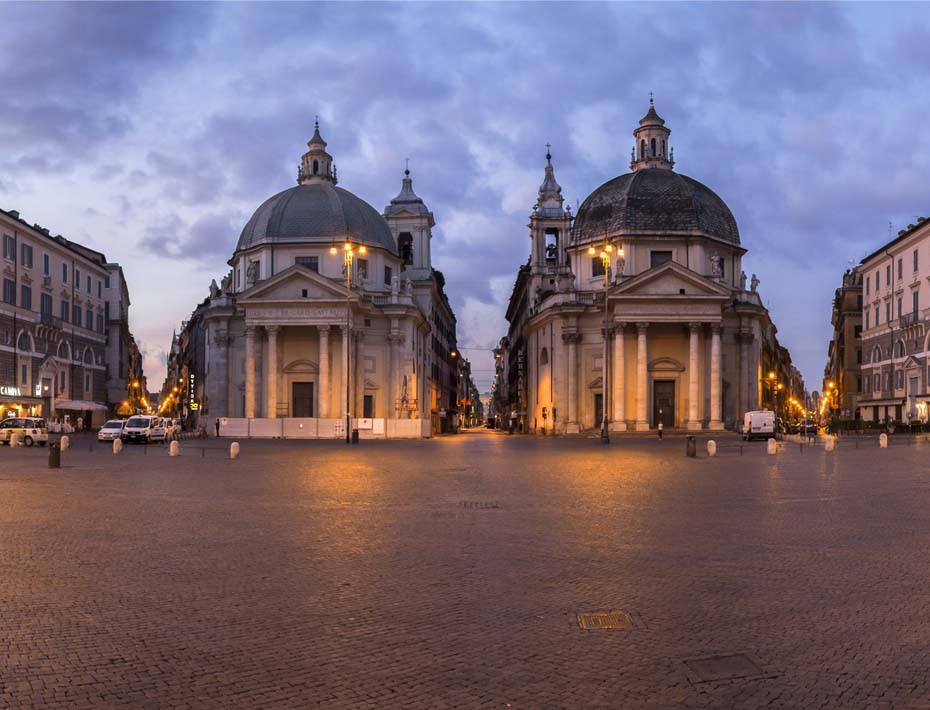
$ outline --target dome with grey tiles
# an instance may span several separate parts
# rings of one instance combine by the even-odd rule
[[[350,192],[326,181],[298,185],[268,198],[255,212],[242,231],[235,251],[240,251],[264,244],[323,244],[340,243],[347,239],[373,247],[380,247],[394,254],[398,253],[396,242],[384,218],[370,205]]]
[[[573,229],[573,241],[581,242],[603,239],[605,235],[701,235],[739,245],[740,241],[738,228],[734,216],[723,200],[709,188],[696,180],[663,167],[646,167],[613,179],[598,187],[579,207]]]

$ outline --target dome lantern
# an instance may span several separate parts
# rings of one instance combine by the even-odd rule
[[[298,184],[303,185],[321,182],[329,182],[336,185],[335,167],[332,156],[326,152],[327,143],[321,136],[319,130],[319,123],[317,118],[314,127],[314,133],[307,145],[309,150],[302,156],[301,163],[298,173]]]
[[[665,122],[655,110],[653,97],[651,93],[648,112],[639,122],[639,127],[632,132],[636,140],[631,159],[630,168],[635,171],[642,168],[653,167],[672,169],[674,165],[674,159],[669,147],[668,140],[671,130],[665,127]]]

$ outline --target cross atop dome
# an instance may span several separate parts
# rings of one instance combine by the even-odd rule
[[[297,183],[301,185],[322,182],[337,183],[335,169],[332,156],[326,152],[327,143],[322,137],[319,131],[319,122],[317,117],[314,124],[314,132],[307,144],[309,150],[303,155],[299,166]]]
[[[655,109],[653,92],[650,92],[649,108],[646,114],[639,122],[639,127],[634,130],[633,134],[637,141],[634,147],[630,165],[632,170],[655,167],[669,169],[674,167],[673,153],[668,144],[668,138],[671,132],[665,125],[665,121],[658,114]]]

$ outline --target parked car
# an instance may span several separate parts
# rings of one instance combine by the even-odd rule
[[[122,437],[123,429],[125,425],[125,420],[109,420],[102,426],[97,435],[98,441],[111,441]]]
[[[154,424],[155,417],[144,415],[138,415],[129,418],[126,422],[121,435],[122,440],[127,443],[141,442],[147,444],[152,440],[152,431]]]
[[[20,440],[26,446],[38,445],[43,446],[48,443],[48,427],[44,418],[34,417],[11,417],[0,422],[0,443],[9,445],[13,434],[18,434]]]
[[[752,411],[744,413],[744,420],[742,433],[744,440],[749,440],[753,438],[769,438],[774,436],[775,432],[775,413],[766,409],[761,411]]]
[[[164,441],[166,437],[168,422],[168,420],[160,417],[154,417],[152,427],[150,433],[150,441]]]

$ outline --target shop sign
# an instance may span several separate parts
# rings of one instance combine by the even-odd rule
[[[195,410],[199,408],[198,404],[195,400],[195,375],[192,371],[189,376],[189,407],[191,410]]]
[[[15,397],[20,397],[21,393],[19,388],[14,386],[0,386],[0,395]]]

